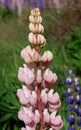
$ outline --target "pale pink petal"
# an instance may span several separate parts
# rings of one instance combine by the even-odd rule
[[[30,99],[29,99],[31,104],[34,105],[37,103],[37,95],[35,91],[32,91],[32,93]]]
[[[42,81],[42,74],[40,69],[38,69],[37,72],[36,79],[37,83],[41,83]]]
[[[47,109],[44,109],[43,113],[44,119],[45,122],[48,123],[49,123],[50,117]]]
[[[43,103],[46,104],[48,100],[48,99],[47,95],[46,90],[42,90],[41,93],[41,98]]]
[[[53,119],[51,119],[51,127],[55,129],[60,130],[63,126],[63,122],[61,118],[61,116],[57,116]]]
[[[17,91],[17,95],[20,101],[23,105],[25,105],[29,103],[29,101],[26,97],[22,89],[18,89]]]
[[[34,121],[37,125],[40,121],[40,114],[38,110],[35,110]]]

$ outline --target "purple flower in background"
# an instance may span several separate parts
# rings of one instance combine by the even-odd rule
[[[81,125],[81,116],[77,117],[77,122],[80,127]]]
[[[67,75],[72,75],[73,73],[73,71],[72,70],[68,70],[67,73]]]
[[[67,88],[69,89],[65,90],[65,95],[68,96],[72,94],[72,92],[71,88]]]
[[[80,106],[76,105],[74,107],[74,113],[75,111],[78,115],[79,111],[79,107]]]
[[[75,130],[75,126],[74,125],[70,125],[68,128],[68,130]]]
[[[37,1],[35,0],[30,0],[30,4],[32,7],[33,8],[37,7]]]
[[[70,105],[67,106],[67,110],[71,112],[69,113],[73,113],[68,117],[66,119],[66,120],[69,124],[68,130],[79,130],[77,129],[81,127],[81,107],[80,109],[81,103],[81,94],[80,96],[81,92],[81,88],[79,87],[79,83],[78,78],[74,78],[73,75],[73,74],[72,70],[68,70],[70,71],[67,71],[67,76],[66,80],[64,80],[65,85],[69,85],[70,87],[66,90],[64,91],[66,92],[64,92],[67,97],[65,98],[65,102]]]
[[[45,0],[39,0],[39,8],[42,9],[45,7]]]
[[[77,115],[81,116],[81,108],[79,108],[79,114]]]
[[[74,119],[75,121],[74,116],[75,115],[72,115],[68,117],[67,116],[66,121],[70,123],[74,123]]]
[[[6,8],[7,7],[9,6],[9,0],[4,0],[4,4]]]
[[[76,97],[76,103],[81,103],[81,98],[78,94]]]
[[[64,80],[64,84],[69,85],[73,84],[72,83],[72,79],[70,78],[68,78]]]
[[[68,103],[73,103],[74,101],[74,97],[72,96],[68,96],[70,97],[65,98],[65,102]]]
[[[67,110],[70,111],[74,110],[74,106],[73,105],[69,105],[68,107],[67,105]]]

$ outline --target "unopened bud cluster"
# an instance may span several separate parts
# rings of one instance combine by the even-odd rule
[[[40,17],[40,12],[38,8],[36,9],[35,9],[31,11],[31,15],[29,17],[30,25],[29,23],[29,28],[31,32],[30,34],[29,32],[28,38],[31,44],[35,45],[36,46],[40,46],[41,47],[45,45],[46,41],[43,35],[39,33],[43,33],[44,32],[44,28],[42,24],[41,25],[42,19],[41,15]]]
[[[31,15],[29,16],[29,20],[31,23],[29,24],[29,28],[31,32],[28,37],[29,38],[29,42],[34,45],[34,47],[33,48],[28,45],[28,46],[21,51],[21,56],[24,60],[27,63],[22,66],[24,67],[20,67],[18,73],[18,77],[19,81],[23,82],[26,85],[22,85],[22,88],[17,90],[17,95],[19,99],[21,104],[22,104],[19,113],[18,111],[18,115],[19,119],[25,123],[25,127],[22,127],[21,130],[34,130],[38,129],[43,130],[47,129],[52,130],[60,130],[63,126],[63,122],[60,115],[57,116],[57,113],[61,105],[61,100],[60,102],[59,94],[52,89],[53,86],[55,86],[57,80],[57,76],[55,72],[54,74],[49,68],[49,65],[53,59],[53,55],[49,50],[45,51],[43,55],[42,55],[38,52],[40,51],[36,49],[35,50],[35,45],[40,47],[38,48],[41,48],[41,46],[44,46],[46,41],[43,35],[39,34],[40,33],[44,31],[44,27],[41,25],[42,19],[41,15],[40,17],[40,12],[38,8],[35,9],[31,11]]]
[[[68,117],[67,117],[66,121],[70,123],[69,128],[68,126],[68,130],[79,130],[80,127],[81,129],[81,107],[80,109],[81,101],[81,88],[79,86],[78,78],[74,78],[73,75],[72,69],[71,71],[70,69],[67,73],[67,77],[68,76],[64,81],[65,85],[69,86],[68,87],[66,91],[65,89],[65,93],[67,97],[66,96],[65,102],[68,104],[67,109],[67,110],[71,112],[71,115]]]

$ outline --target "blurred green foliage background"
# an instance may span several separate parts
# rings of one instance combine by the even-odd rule
[[[30,9],[23,9],[23,13],[21,18],[18,18],[16,14],[13,14],[10,10],[6,10],[2,8],[0,10],[0,130],[19,130],[24,124],[20,121],[18,119],[17,114],[20,108],[20,104],[16,94],[17,89],[21,87],[21,83],[19,82],[17,77],[18,73],[18,68],[23,65],[24,62],[20,56],[20,54],[21,50],[29,44],[27,37],[29,32],[28,26],[29,22],[28,18],[30,14]],[[68,69],[72,69],[77,77],[81,78],[81,3],[77,4],[79,5],[72,5],[72,4],[64,6],[61,10],[60,13],[56,13],[53,9],[43,11],[41,14],[43,18],[43,24],[45,28],[44,36],[46,37],[47,43],[45,47],[44,47],[42,51],[49,49],[53,53],[54,57],[54,59],[50,67],[53,72],[56,72],[58,76],[58,80],[57,84],[55,88],[55,91],[59,92],[62,103],[61,109],[59,111],[59,115],[60,113],[64,122],[64,126],[62,130],[67,130],[68,123],[67,125],[65,117],[69,114],[66,108],[66,104],[64,102],[65,94],[64,96],[64,91],[66,88],[64,85],[64,80],[66,76],[66,72]]]

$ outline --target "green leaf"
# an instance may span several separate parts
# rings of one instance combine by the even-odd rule
[[[13,113],[7,113],[0,118],[0,123],[4,122],[11,118],[13,115]]]
[[[14,130],[19,130],[19,126],[18,126],[14,124]]]
[[[5,123],[3,126],[2,130],[6,130],[8,123]]]
[[[7,94],[5,100],[9,103],[10,103],[15,106],[15,107],[19,109],[20,108],[20,104],[16,96],[16,94],[15,94],[11,92]]]

